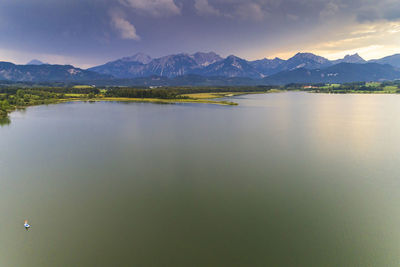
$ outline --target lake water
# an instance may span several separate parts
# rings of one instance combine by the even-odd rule
[[[240,106],[222,106],[202,104],[161,105],[146,103],[71,103],[33,107],[11,114],[11,123],[0,126],[0,266],[255,266],[400,266],[400,95],[338,95],[295,93],[273,94],[240,96],[233,99]],[[23,227],[23,220],[28,218],[33,227],[27,232]]]

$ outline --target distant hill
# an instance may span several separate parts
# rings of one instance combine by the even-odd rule
[[[323,57],[315,55],[311,53],[297,53],[296,55],[289,59],[284,63],[284,69],[282,70],[292,70],[300,68],[313,69],[315,69],[328,66],[332,64],[329,60]]]
[[[40,65],[47,64],[42,62],[42,61],[35,59],[34,59],[30,61],[25,65]]]
[[[150,76],[144,74],[144,66],[152,61],[151,57],[142,53],[138,53],[130,57],[126,57],[113,61],[107,63],[96,67],[90,68],[88,70],[103,74],[111,75],[117,78],[127,78],[143,76]]]
[[[389,64],[395,67],[400,68],[400,54],[396,54],[394,55],[385,57],[381,59],[372,60],[369,62],[372,62],[382,64]]]
[[[323,57],[318,56],[311,53],[298,53],[291,58],[287,60],[283,60],[278,58],[271,60],[267,59],[252,61],[249,63],[258,70],[258,71],[266,76],[268,76],[284,71],[288,71],[302,68],[307,69],[318,69],[323,68],[337,64],[342,63],[365,63],[367,62],[357,54],[352,55],[348,55],[341,59],[331,61]]]
[[[342,59],[337,59],[339,60],[330,61],[334,64],[345,63],[357,63],[361,64],[366,63],[368,62],[362,58],[357,52],[356,54],[352,55],[347,55]]]
[[[379,81],[400,79],[400,71],[390,65],[385,65],[374,63],[359,64],[349,63],[340,63],[335,65],[321,69],[310,70],[303,68],[296,69],[294,70],[281,72],[263,79],[264,83],[269,84],[274,84],[279,85],[293,83],[343,83],[359,81]]]
[[[198,67],[198,64],[194,58],[187,54],[178,54],[176,55],[171,55],[155,59],[154,59],[145,66],[142,76],[148,76],[153,75],[169,77],[169,78],[188,74]]]
[[[149,55],[142,53],[138,53],[134,55],[129,57],[125,57],[119,60],[119,61],[124,62],[138,62],[144,64],[148,64],[152,59]]]
[[[231,55],[225,59],[214,63],[197,72],[200,74],[206,76],[234,77],[243,77],[259,79],[265,76],[255,68],[247,61],[235,56]]]
[[[101,74],[94,72],[77,68],[70,65],[16,65],[12,63],[6,62],[0,62],[0,80],[23,81],[91,81],[96,80],[109,79],[113,76]]]
[[[135,61],[128,61],[118,60],[116,61],[110,62],[103,65],[87,69],[89,70],[87,71],[92,71],[101,74],[111,75],[117,78],[127,78],[145,76],[150,76],[144,74],[144,70],[145,64]]]
[[[252,61],[249,61],[249,64],[254,67],[257,71],[261,73],[265,76],[268,76],[276,73],[282,71],[283,67],[283,66],[286,61],[279,58],[271,59],[264,58],[264,59]]]

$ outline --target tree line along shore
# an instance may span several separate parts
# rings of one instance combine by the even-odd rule
[[[247,93],[256,93],[268,92],[272,88],[263,86],[257,87],[173,87],[151,88],[134,88],[120,87],[98,88],[91,86],[53,87],[32,87],[22,88],[15,86],[4,86],[0,88],[0,117],[7,117],[8,114],[16,109],[35,105],[52,104],[71,101],[125,101],[140,102],[167,103],[201,103],[225,105],[237,105],[237,103],[223,100],[221,101],[213,99]]]

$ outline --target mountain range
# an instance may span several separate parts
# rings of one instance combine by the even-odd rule
[[[400,71],[394,67],[388,64],[368,63],[363,64],[349,63],[342,62],[322,69],[310,69],[300,68],[293,70],[280,72],[263,79],[263,83],[266,84],[282,85],[292,83],[342,83],[374,81],[393,80],[400,79]]]
[[[385,58],[367,61],[357,54],[348,55],[341,59],[333,60],[309,53],[298,53],[287,60],[278,58],[249,61],[233,55],[224,58],[213,52],[199,52],[192,54],[183,53],[154,58],[142,53],[112,61],[86,70],[67,65],[52,65],[33,60],[26,65],[17,65],[7,62],[0,62],[0,79],[12,81],[31,81],[88,82],[114,85],[132,85],[136,84],[159,85],[166,85],[170,84],[179,85],[212,85],[257,84],[261,85],[268,84],[307,83],[333,82],[338,83],[361,81],[378,81],[400,79],[400,54],[393,55]]]
[[[200,70],[207,67],[212,64],[224,60],[214,52],[204,53],[199,52],[192,55],[186,54],[179,54],[166,56],[154,59],[144,54],[139,53],[131,57],[127,57],[110,62],[103,65],[91,68],[89,70],[104,74],[110,74],[117,78],[131,78],[144,77],[156,75],[157,76],[168,77],[170,78],[187,74],[198,74]]]
[[[114,78],[110,75],[101,74],[94,72],[77,68],[70,65],[54,65],[44,64],[36,65],[32,64],[26,65],[17,65],[12,63],[6,62],[0,62],[0,80],[20,81],[27,82],[54,81],[72,82],[104,80],[105,79],[110,79]]]
[[[213,52],[205,53],[198,52],[194,54],[180,54],[167,56],[150,60],[151,57],[143,54],[138,54],[128,59],[125,58],[107,63],[103,65],[88,69],[100,73],[112,75],[117,78],[132,78],[156,76],[171,78],[191,74],[209,77],[217,76],[233,78],[231,77],[237,77],[257,79],[261,79],[272,76],[276,74],[287,75],[293,71],[295,76],[300,74],[299,69],[306,70],[322,70],[342,63],[357,64],[365,64],[369,63],[388,64],[396,68],[400,68],[400,54],[376,60],[368,61],[365,60],[357,54],[352,55],[348,55],[341,59],[336,60],[332,60],[310,53],[298,53],[287,60],[278,58],[272,59],[264,59],[252,61],[248,61],[232,55],[224,58]],[[375,75],[370,78],[375,79],[382,80],[391,75],[384,76]],[[147,63],[135,59],[138,58],[146,58]],[[368,64],[366,68],[376,68],[376,66]],[[311,76],[304,76],[305,80]],[[365,70],[365,66],[359,68]]]

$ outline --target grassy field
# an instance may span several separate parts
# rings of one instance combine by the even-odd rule
[[[328,84],[320,88],[327,89],[337,88],[341,86],[340,84]]]
[[[380,82],[368,82],[364,84],[354,84],[353,86],[348,84],[341,85],[339,84],[327,84],[316,89],[311,91],[318,93],[335,93],[358,94],[398,94],[399,88],[397,84],[393,84],[386,85]]]
[[[268,93],[278,93],[285,92],[285,90],[277,89],[272,89],[267,92]]]
[[[365,84],[367,87],[376,87],[380,86],[381,83],[377,82],[369,82]]]
[[[395,93],[400,89],[396,86],[386,86],[382,89],[385,91],[392,93]]]

